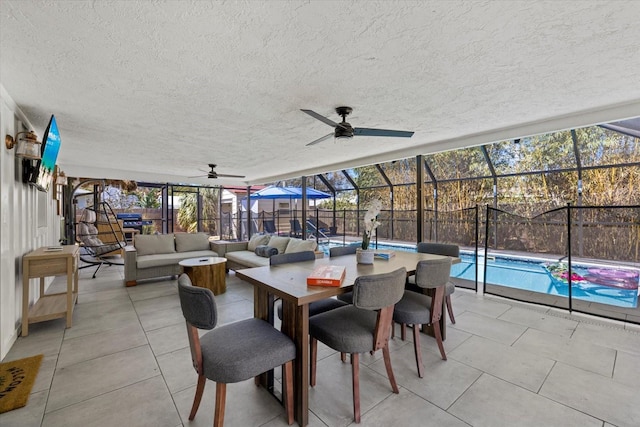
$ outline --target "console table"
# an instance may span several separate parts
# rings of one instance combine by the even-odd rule
[[[22,322],[22,337],[28,336],[28,324],[66,317],[66,328],[72,327],[72,315],[74,306],[77,300],[78,290],[78,280],[79,246],[73,245],[65,245],[58,249],[53,249],[49,247],[41,247],[23,256],[23,299]],[[44,278],[51,276],[62,276],[67,275],[67,287],[66,292],[51,294],[45,294],[44,285]],[[40,299],[29,309],[29,295],[30,289],[29,280],[33,278],[40,278]]]

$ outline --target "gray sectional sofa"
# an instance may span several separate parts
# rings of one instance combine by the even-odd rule
[[[138,280],[167,276],[173,276],[181,273],[181,268],[178,263],[185,259],[191,258],[219,256],[209,239],[209,235],[205,233],[171,233],[169,234],[143,235],[136,235],[132,246],[126,246],[125,251],[124,262],[125,286],[135,286]]]
[[[235,242],[228,242],[222,241],[212,242],[212,246],[219,255],[227,259],[227,269],[236,270],[269,265],[269,257],[274,254],[307,251],[315,251],[317,247],[316,241],[265,234],[261,235],[255,234],[249,241]],[[322,252],[316,254],[322,257]]]

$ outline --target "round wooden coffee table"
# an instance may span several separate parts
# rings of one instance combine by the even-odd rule
[[[188,275],[193,285],[208,288],[216,295],[226,292],[226,258],[220,257],[204,257],[200,258],[191,258],[178,262],[183,268],[184,273]]]

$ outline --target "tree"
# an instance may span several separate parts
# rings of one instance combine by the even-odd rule
[[[217,229],[219,189],[201,187],[196,191],[192,190],[188,192],[181,193],[181,204],[178,212],[177,219],[179,226],[188,232],[196,232],[199,230],[208,233],[212,235],[216,234]],[[198,224],[198,200],[200,200],[201,210],[200,215],[201,225]]]
[[[161,204],[159,194],[159,190],[155,188],[146,188],[132,193],[137,197],[138,201],[138,205],[142,208],[147,208],[156,209],[161,207]]]

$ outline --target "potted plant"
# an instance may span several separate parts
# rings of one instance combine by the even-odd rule
[[[374,251],[369,249],[371,238],[375,236],[375,230],[381,224],[377,219],[383,205],[380,200],[377,199],[372,201],[365,215],[363,237],[361,246],[356,253],[357,262],[361,264],[372,264],[374,259]]]

